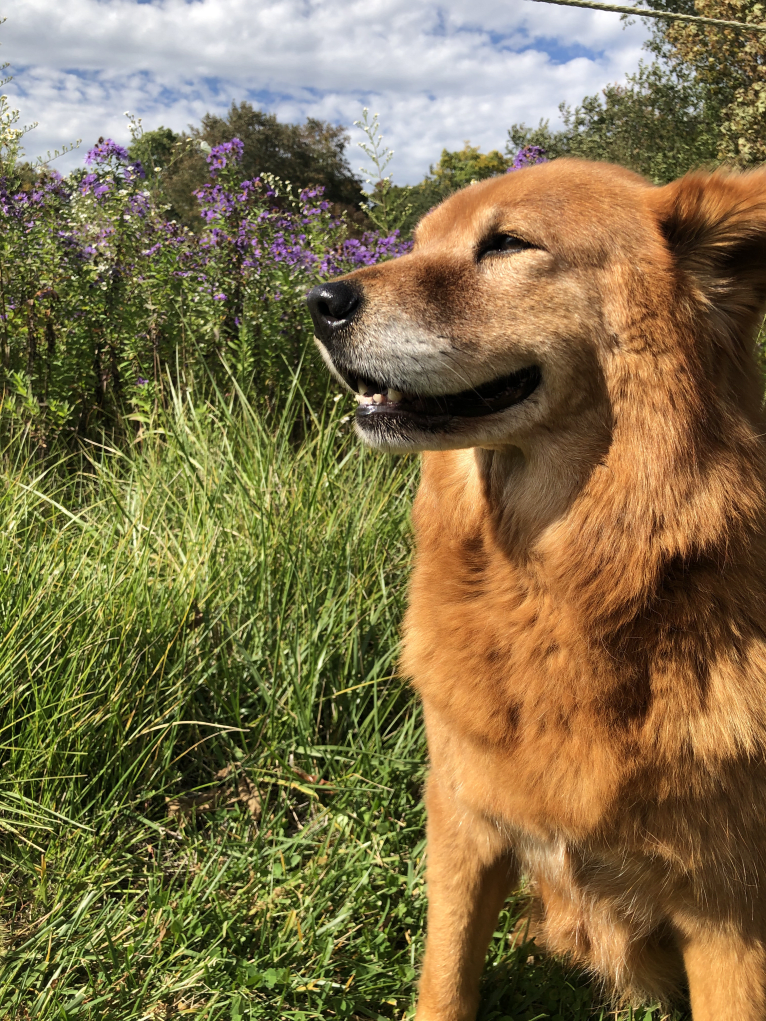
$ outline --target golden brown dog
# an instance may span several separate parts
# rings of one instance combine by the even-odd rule
[[[739,176],[695,173],[661,189],[607,164],[560,160],[471,186],[443,203],[419,224],[413,253],[314,289],[309,298],[318,339],[330,369],[360,395],[356,430],[366,442],[388,451],[426,450],[414,513],[417,553],[404,632],[404,665],[423,701],[432,769],[427,789],[429,915],[417,1021],[468,1021],[476,1016],[483,959],[503,900],[525,874],[537,905],[537,940],[581,963],[626,996],[669,998],[689,984],[694,1021],[763,1021],[766,1016],[766,452],[755,337],[766,302],[766,171]]]

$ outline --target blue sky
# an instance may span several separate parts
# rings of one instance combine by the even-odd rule
[[[466,138],[485,149],[504,146],[507,129],[514,122],[558,121],[558,103],[572,103],[637,69],[648,28],[642,22],[625,28],[618,15],[552,6],[525,0],[453,0],[445,4],[405,0],[53,0],[3,0],[0,10],[7,20],[0,30],[1,53],[15,79],[4,89],[25,122],[40,122],[25,144],[30,157],[82,137],[84,150],[101,134],[126,142],[129,138],[125,110],[142,117],[146,129],[162,124],[180,130],[209,111],[225,111],[233,100],[247,100],[292,121],[314,116],[350,126],[354,142],[362,136],[351,126],[365,105],[380,115],[386,142],[394,149],[393,178],[400,183],[419,181],[444,148],[458,148]],[[63,159],[62,171],[83,160],[84,151]],[[361,152],[351,151],[354,169],[364,160]]]

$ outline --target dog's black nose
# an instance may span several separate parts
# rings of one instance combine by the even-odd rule
[[[307,302],[314,325],[316,336],[323,341],[328,341],[336,330],[351,321],[361,304],[361,294],[356,288],[342,281],[317,285],[307,295]]]

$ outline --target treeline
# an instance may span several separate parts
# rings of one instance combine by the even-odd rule
[[[349,135],[344,128],[311,118],[303,124],[287,124],[245,102],[233,105],[225,116],[206,114],[200,125],[180,134],[163,127],[146,132],[130,147],[131,154],[154,172],[169,207],[168,215],[198,230],[200,221],[195,192],[206,177],[206,164],[199,143],[215,146],[235,136],[244,142],[243,170],[250,175],[269,173],[302,187],[322,185],[327,199],[360,231],[371,226],[370,215],[382,203],[397,213],[384,216],[386,229],[400,228],[406,237],[425,212],[461,186],[507,171],[520,150],[531,145],[542,147],[549,159],[567,155],[619,163],[662,184],[695,167],[727,163],[746,168],[766,160],[766,34],[670,21],[655,21],[646,47],[649,58],[637,72],[572,106],[560,105],[562,126],[513,124],[502,148],[485,153],[468,141],[457,151],[444,150],[423,180],[414,186],[398,187],[381,181],[371,196],[365,196],[362,183],[349,161]],[[650,0],[652,8],[756,24],[762,19],[762,6],[754,0]]]

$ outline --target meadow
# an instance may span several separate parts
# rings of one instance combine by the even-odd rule
[[[200,200],[206,228],[196,237],[162,219],[142,169],[108,139],[77,181],[46,177],[35,191],[2,191],[3,393],[0,422],[0,1019],[75,1019],[403,1019],[411,1017],[425,925],[423,784],[427,767],[420,707],[397,670],[397,647],[411,552],[409,510],[419,474],[416,458],[388,458],[361,448],[351,432],[349,399],[339,395],[314,354],[302,295],[314,279],[406,250],[396,235],[351,236],[317,194],[296,196],[282,182],[237,182],[237,140],[208,154],[213,176]],[[614,1010],[586,977],[541,956],[517,925],[523,890],[502,915],[487,961],[480,1021],[661,1021],[658,1009]]]

